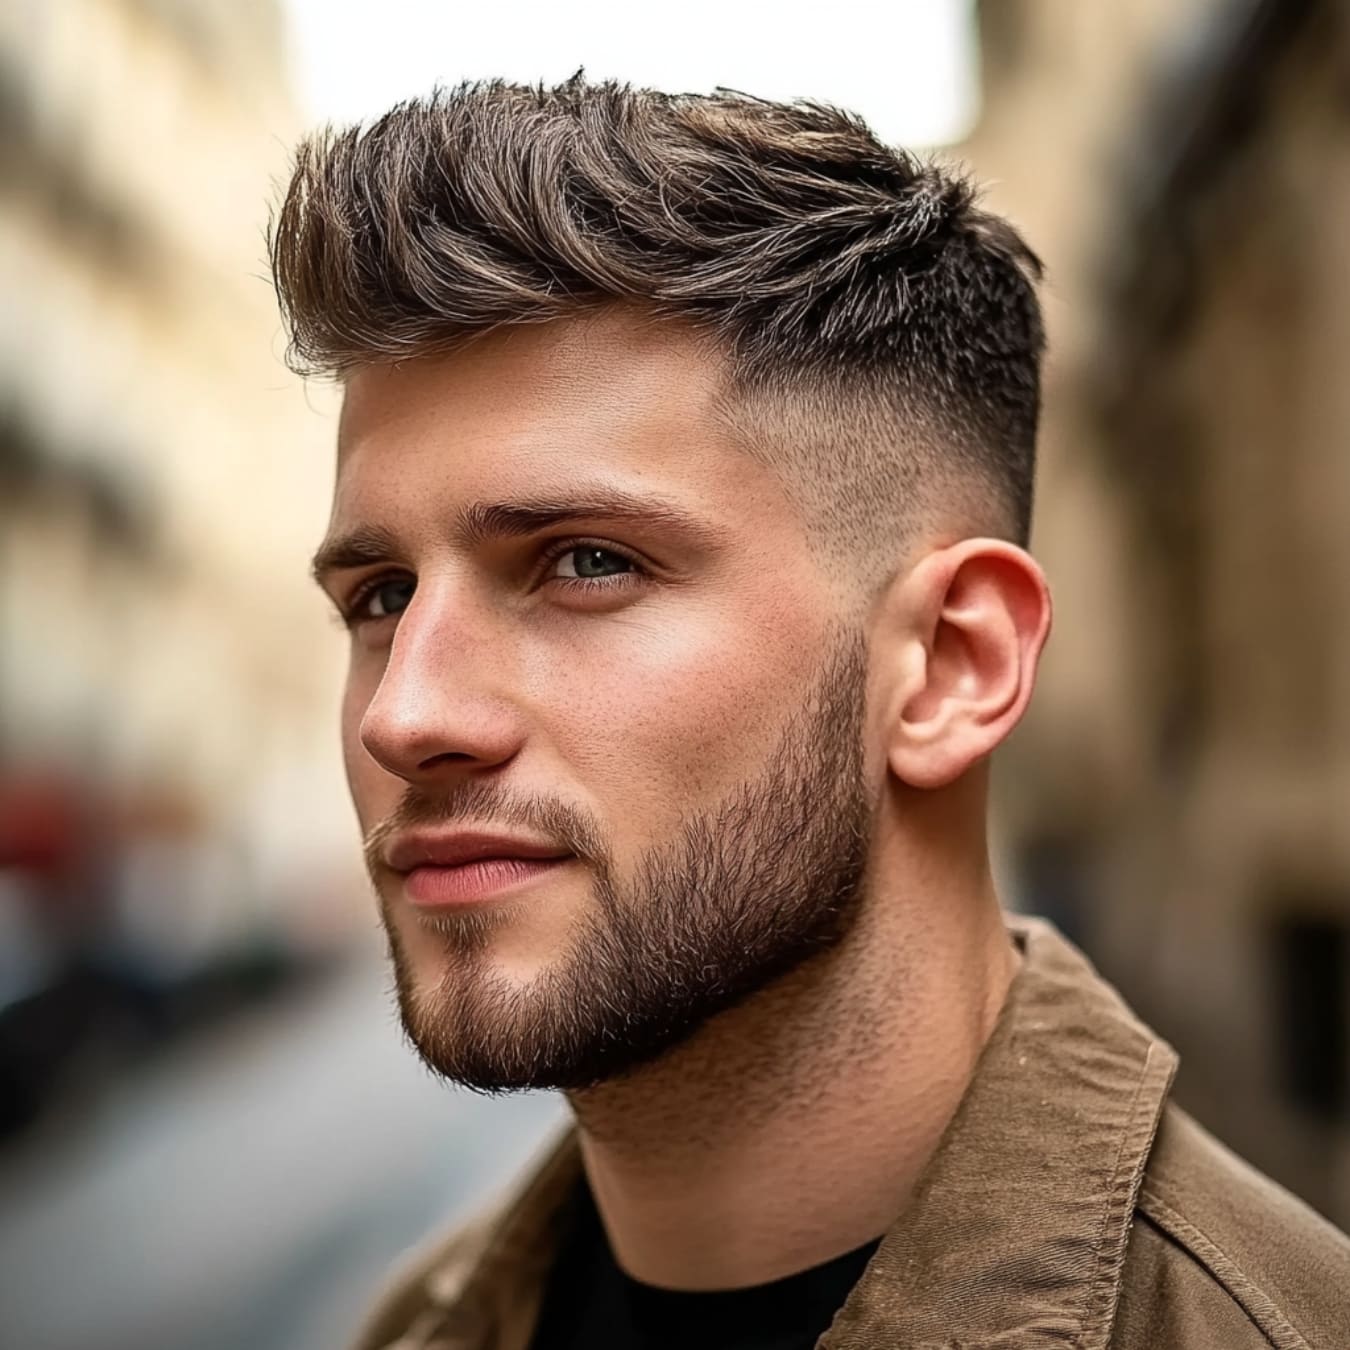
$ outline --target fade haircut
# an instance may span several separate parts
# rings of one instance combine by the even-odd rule
[[[638,307],[655,319],[686,320],[708,338],[727,369],[720,411],[743,445],[776,467],[831,551],[893,562],[896,543],[920,517],[1026,544],[1030,533],[1043,330],[1036,289],[1041,263],[1008,222],[978,209],[967,178],[882,144],[858,117],[817,102],[776,103],[721,89],[710,95],[670,95],[610,82],[587,82],[580,73],[554,88],[471,82],[400,104],[370,125],[321,130],[303,142],[268,244],[282,312],[290,331],[289,362],[300,373],[341,376],[354,367],[442,353],[501,326],[576,317],[611,306]]]

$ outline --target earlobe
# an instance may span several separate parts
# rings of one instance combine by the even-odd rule
[[[887,643],[893,647],[884,706],[887,759],[892,773],[913,788],[939,789],[954,781],[1003,741],[1022,717],[1033,691],[1039,658],[1052,622],[1049,589],[1039,564],[1024,550],[1001,539],[968,539],[929,554],[895,582],[886,605]]]

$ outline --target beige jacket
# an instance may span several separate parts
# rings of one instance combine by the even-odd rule
[[[1140,1021],[1079,951],[1044,919],[1010,915],[1007,926],[1026,955],[972,1081],[915,1193],[817,1346],[822,1350],[1032,1350],[1041,1346],[1082,1350],[1350,1350],[1350,1240],[1300,1200],[1238,1158],[1167,1097],[1178,1063],[1177,1052]],[[356,1350],[525,1350],[549,1266],[582,1174],[575,1139],[569,1132],[504,1205],[423,1253],[381,1299]]]

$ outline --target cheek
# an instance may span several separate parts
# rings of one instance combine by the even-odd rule
[[[777,605],[769,623],[762,608],[752,621],[744,611],[692,610],[624,616],[562,654],[555,649],[547,668],[536,668],[537,694],[551,709],[552,738],[562,760],[612,828],[616,842],[626,833],[654,842],[675,827],[681,815],[711,803],[762,769],[818,664],[822,625],[819,609],[788,613]]]

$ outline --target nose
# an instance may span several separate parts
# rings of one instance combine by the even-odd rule
[[[420,588],[399,620],[379,684],[360,721],[359,738],[364,748],[382,768],[413,784],[428,786],[472,772],[496,768],[510,760],[519,751],[524,737],[521,714],[506,690],[508,662],[502,635]]]

